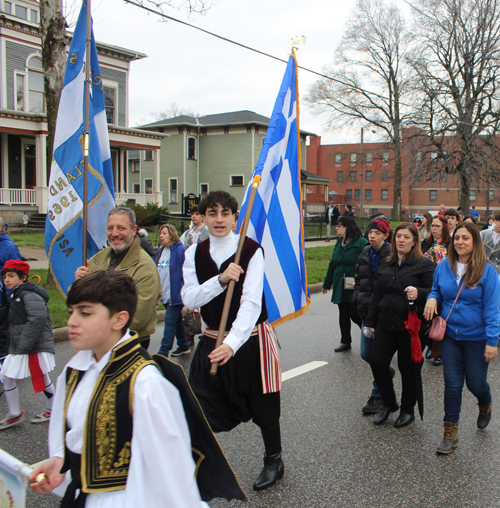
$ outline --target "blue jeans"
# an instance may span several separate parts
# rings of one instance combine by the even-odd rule
[[[361,331],[360,354],[362,359],[369,364],[370,354],[373,342],[373,338],[367,338],[363,333],[363,329],[365,325],[364,319],[362,322]],[[371,395],[373,397],[381,397],[381,395],[377,385],[375,381],[373,381],[373,387]]]
[[[491,394],[490,387],[487,381],[487,374],[489,363],[485,361],[484,354],[487,340],[467,341],[457,341],[446,335],[440,345],[445,385],[445,413],[444,422],[458,423],[460,414],[464,378],[470,392],[477,398],[480,405],[489,405],[491,401]]]
[[[174,335],[177,340],[177,344],[180,349],[185,350],[189,349],[189,344],[186,335],[185,335],[181,325],[182,319],[182,312],[183,304],[175,305],[165,304],[166,309],[164,325],[164,331],[160,349],[158,353],[167,355],[173,347]]]

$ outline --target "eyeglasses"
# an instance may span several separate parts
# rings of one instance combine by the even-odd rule
[[[442,225],[437,225],[433,224],[432,223],[431,228],[442,228]]]

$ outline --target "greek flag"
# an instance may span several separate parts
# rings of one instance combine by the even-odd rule
[[[84,159],[83,154],[85,99],[85,56],[87,14],[84,0],[70,47],[66,68],[63,88],[58,111],[49,186],[49,199],[46,223],[45,246],[51,269],[59,289],[65,296],[74,279],[75,270],[82,265]],[[106,245],[107,216],[109,211],[114,205],[114,190],[111,159],[102,81],[94,37],[92,29],[91,42],[91,81],[89,144],[88,199],[88,226],[87,237],[88,259]]]
[[[286,70],[275,105],[259,159],[246,192],[239,217],[238,231],[244,218],[254,177],[260,174],[261,180],[252,211],[247,235],[262,245],[265,255],[265,271],[264,290],[269,321],[275,326],[299,316],[308,310],[310,300],[304,258],[301,185],[300,180],[300,153],[298,115],[298,99],[296,81],[296,62],[293,54],[289,59]]]

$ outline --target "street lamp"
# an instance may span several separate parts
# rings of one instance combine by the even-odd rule
[[[368,127],[361,127],[361,132],[360,155],[360,170],[361,186],[360,193],[361,191],[360,202],[360,209],[361,219],[363,216],[363,210],[364,202],[363,204],[364,196],[364,184],[363,177],[364,155],[364,129]],[[371,132],[375,134],[375,130],[372,129]]]

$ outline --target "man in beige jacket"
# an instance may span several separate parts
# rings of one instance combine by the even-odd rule
[[[109,213],[108,218],[107,235],[109,246],[96,254],[88,261],[87,267],[82,266],[77,269],[75,275],[77,279],[87,274],[102,270],[116,270],[123,271],[133,278],[137,286],[139,296],[137,310],[130,329],[138,333],[140,343],[146,350],[149,345],[151,333],[155,332],[157,320],[157,310],[162,293],[159,275],[156,265],[149,255],[141,248],[139,239],[136,234],[138,228],[134,211],[126,207],[115,207]]]

